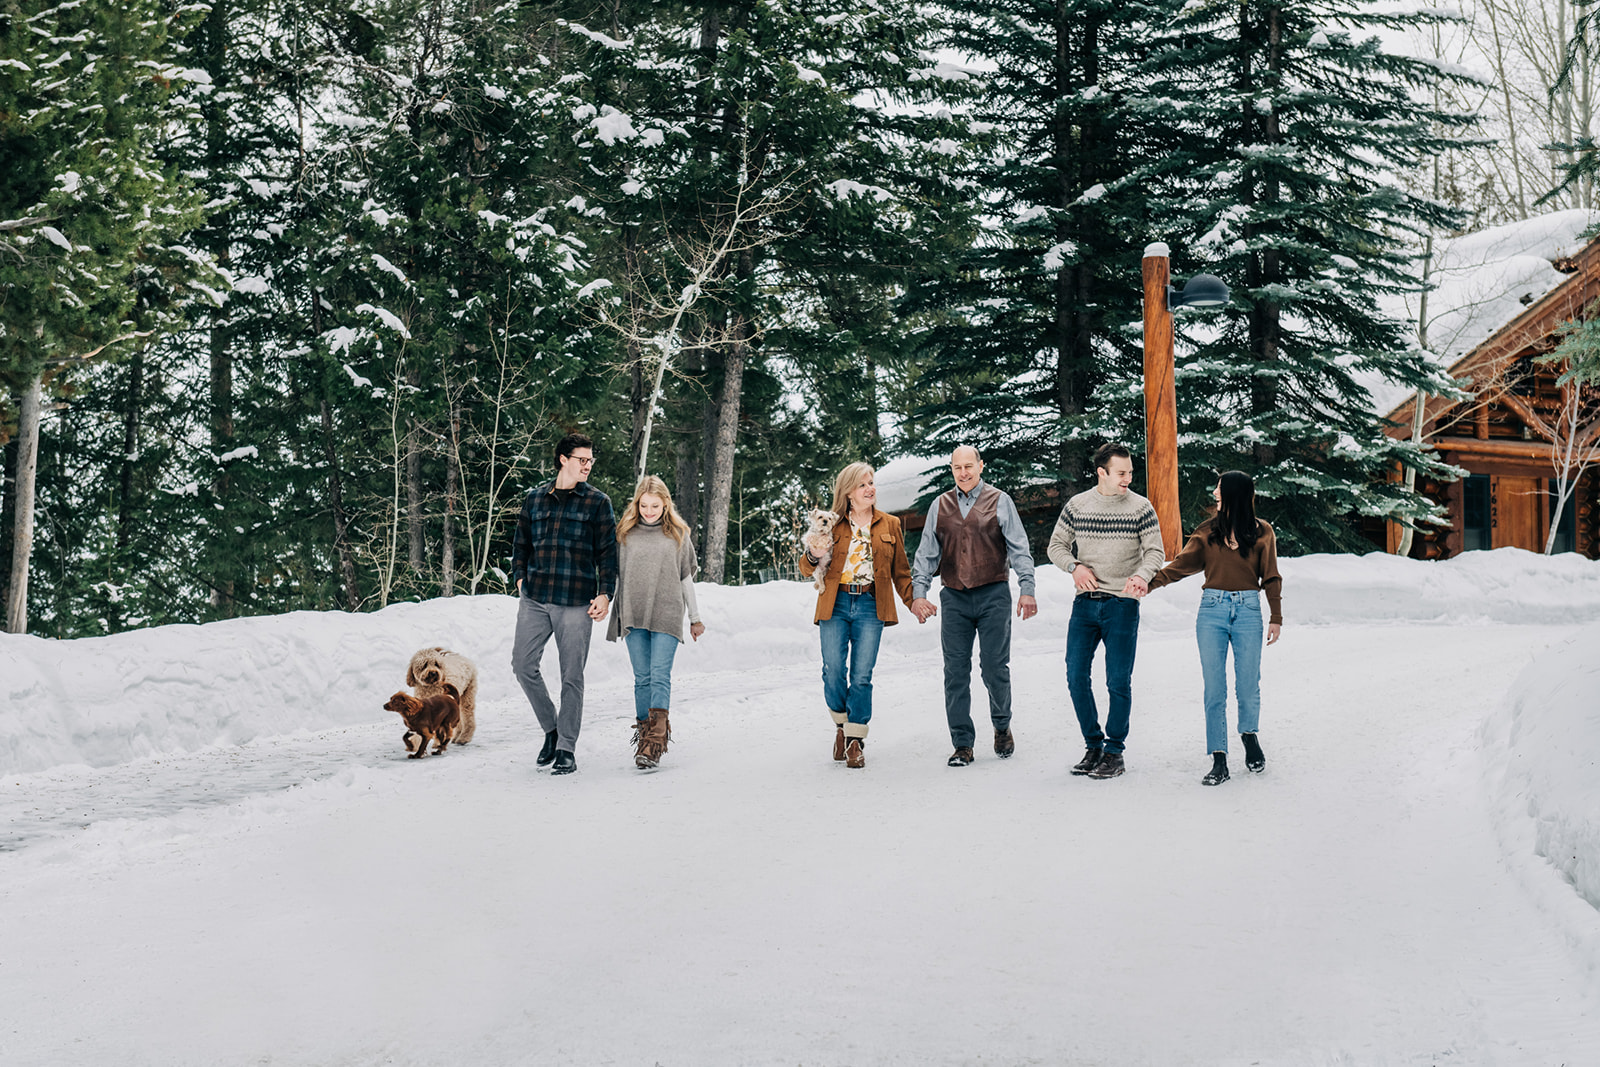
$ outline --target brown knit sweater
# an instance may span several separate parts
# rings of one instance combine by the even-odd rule
[[[1195,530],[1178,556],[1159,571],[1148,583],[1151,591],[1203,570],[1205,574],[1204,588],[1228,591],[1263,589],[1269,602],[1271,623],[1282,624],[1281,603],[1282,578],[1278,571],[1275,534],[1268,523],[1258,519],[1259,535],[1248,557],[1241,556],[1239,550],[1211,543],[1209,537],[1213,521],[1207,520]]]

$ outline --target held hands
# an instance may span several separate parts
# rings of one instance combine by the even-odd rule
[[[1038,611],[1037,601],[1033,595],[1019,595],[1016,612],[1017,616],[1024,620],[1032,618]]]
[[[587,613],[590,618],[595,621],[602,621],[606,618],[609,611],[609,597],[602,593],[593,598],[588,606]]]
[[[1078,590],[1084,592],[1092,592],[1098,590],[1098,579],[1090,567],[1079,562],[1072,572],[1073,580]]]
[[[1269,623],[1267,630],[1266,644],[1271,645],[1275,643],[1279,640],[1281,629],[1281,624],[1277,623]]]
[[[1149,593],[1148,583],[1141,577],[1136,575],[1128,578],[1122,591],[1124,596],[1131,596],[1135,598],[1141,598]]]
[[[701,622],[692,622],[690,628],[692,639],[696,641],[702,636],[705,631],[705,625]]]
[[[911,602],[910,609],[921,625],[929,619],[937,614],[937,608],[928,598],[916,598]]]

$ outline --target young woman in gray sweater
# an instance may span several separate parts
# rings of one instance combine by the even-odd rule
[[[670,740],[669,711],[672,667],[677,647],[683,640],[683,621],[687,613],[691,637],[697,641],[704,631],[695,596],[696,557],[688,527],[675,511],[671,495],[662,479],[647,475],[641,479],[617,526],[619,582],[606,639],[625,641],[635,678],[635,765],[641,769],[657,768]]]

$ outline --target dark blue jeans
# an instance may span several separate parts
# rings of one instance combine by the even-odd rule
[[[1081,594],[1076,597],[1067,634],[1066,660],[1069,691],[1086,745],[1110,753],[1123,753],[1129,728],[1131,709],[1131,678],[1136,652],[1140,605],[1137,599],[1123,597],[1097,598]],[[1103,732],[1091,683],[1094,652],[1103,641],[1106,649],[1105,657],[1109,707]]]
[[[941,634],[944,668],[944,689],[948,723],[953,747],[974,747],[975,729],[971,711],[971,666],[974,638],[979,642],[980,674],[988,694],[991,723],[996,731],[1008,730],[1012,712],[1011,685],[1009,666],[1012,604],[1008,582],[997,582],[973,589],[957,590],[946,587],[941,592]]]

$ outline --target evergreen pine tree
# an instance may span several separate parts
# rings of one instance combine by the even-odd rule
[[[1170,161],[1151,210],[1174,247],[1174,275],[1207,270],[1232,285],[1232,305],[1188,332],[1190,344],[1178,362],[1180,457],[1192,526],[1217,470],[1237,468],[1252,474],[1289,551],[1345,550],[1364,546],[1351,515],[1421,520],[1436,513],[1426,500],[1385,476],[1404,463],[1438,476],[1450,470],[1409,442],[1386,437],[1367,385],[1383,379],[1438,394],[1452,389],[1421,352],[1409,327],[1380,311],[1378,297],[1417,288],[1412,250],[1425,228],[1447,228],[1459,217],[1449,207],[1401,189],[1396,175],[1457,144],[1472,120],[1426,103],[1436,82],[1462,78],[1431,63],[1392,53],[1378,34],[1444,17],[1432,12],[1383,13],[1347,0],[1284,0],[1275,3],[1187,3],[1153,43],[1144,119],[1175,131],[1182,146]]]

